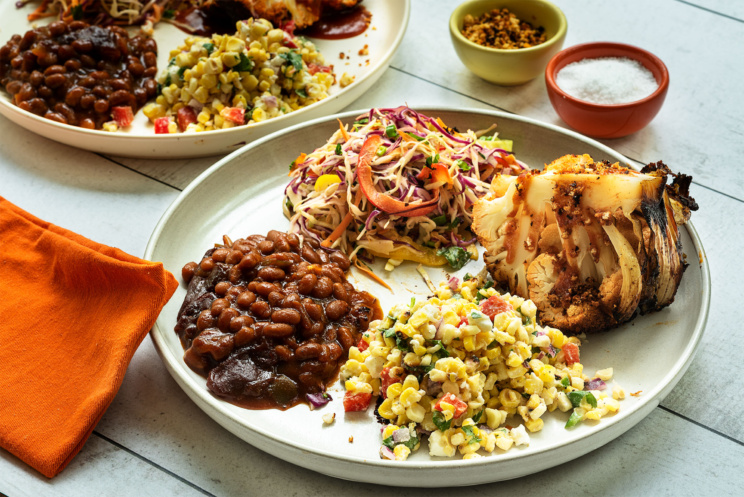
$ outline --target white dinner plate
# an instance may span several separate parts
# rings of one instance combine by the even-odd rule
[[[327,98],[300,110],[259,123],[223,130],[183,134],[155,135],[153,127],[140,109],[131,127],[112,133],[100,130],[89,130],[57,123],[23,110],[12,104],[7,92],[0,87],[0,113],[12,121],[35,133],[59,142],[95,152],[131,157],[154,158],[178,158],[206,156],[229,153],[261,137],[296,124],[337,112],[358,98],[376,82],[388,66],[405,33],[410,11],[410,0],[365,0],[363,6],[373,14],[370,27],[362,34],[352,38],[339,40],[311,39],[325,58],[326,64],[333,65],[338,80],[344,72],[355,78],[353,83],[341,89],[338,83],[332,85]],[[2,1],[0,5],[0,44],[5,44],[13,34],[22,34],[33,27],[25,18],[38,4],[33,2],[20,9],[16,8],[15,1]],[[154,37],[158,44],[158,67],[161,71],[168,64],[170,51],[180,45],[188,35],[171,24],[162,21],[156,27]],[[369,47],[367,55],[358,55],[365,47]],[[340,58],[340,52],[345,54],[344,60]]]
[[[639,317],[616,330],[588,336],[580,350],[586,374],[613,366],[616,380],[629,394],[617,414],[597,422],[585,422],[572,429],[564,429],[568,413],[546,413],[544,430],[532,435],[529,446],[494,453],[475,460],[433,458],[428,455],[427,442],[406,462],[380,460],[380,425],[375,421],[372,407],[365,413],[343,414],[341,385],[337,383],[329,390],[334,400],[322,409],[311,411],[303,404],[285,411],[242,409],[210,395],[204,379],[190,370],[182,360],[183,350],[174,328],[178,311],[187,290],[183,283],[163,310],[151,334],[166,367],[190,398],[218,423],[250,444],[295,464],[339,478],[394,485],[434,487],[477,484],[520,477],[572,460],[613,440],[647,416],[672,389],[689,366],[707,321],[710,292],[709,272],[703,248],[692,224],[681,230],[684,251],[689,263],[674,303],[663,311]],[[287,165],[302,152],[308,153],[325,142],[338,127],[336,116],[348,123],[363,111],[319,119],[260,139],[219,161],[189,185],[163,215],[148,244],[145,258],[161,262],[180,278],[181,267],[187,262],[200,260],[204,252],[226,234],[233,239],[289,227],[282,213],[282,194],[287,181]],[[629,162],[622,155],[595,141],[566,130],[526,118],[492,111],[443,109],[419,109],[427,115],[441,117],[445,123],[461,130],[486,128],[495,121],[501,137],[513,139],[516,156],[535,168],[567,153],[589,153],[596,159]],[[394,294],[361,275],[352,274],[352,283],[379,297],[384,311],[397,302],[409,302],[412,295],[421,298],[429,293],[414,264],[405,263],[389,274],[376,265],[377,272],[394,288]],[[329,411],[336,412],[336,423],[325,427],[320,416]],[[435,283],[445,276],[445,270],[429,268],[428,273]],[[473,260],[459,272],[475,272],[483,265]]]

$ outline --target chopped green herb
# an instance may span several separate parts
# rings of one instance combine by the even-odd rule
[[[471,258],[469,253],[461,247],[453,246],[438,250],[436,254],[445,257],[451,267],[456,270],[461,269]]]
[[[354,122],[354,125],[360,125],[360,126],[368,124],[369,120],[369,119],[365,117]]]
[[[301,88],[296,90],[297,95],[301,97],[302,98],[308,98],[308,95],[305,88]]]
[[[491,349],[495,348],[499,346],[499,344],[497,340],[493,340],[492,343],[491,341],[487,347],[487,349]]]
[[[476,435],[473,430],[474,426],[472,425],[467,425],[462,427],[462,428],[465,433],[469,437],[468,444],[479,443],[481,442],[481,438]]]
[[[240,60],[238,64],[231,69],[238,72],[249,72],[253,69],[254,65],[253,61],[242,52],[238,55]]]
[[[399,136],[396,128],[394,124],[391,124],[386,127],[385,132],[387,137],[393,139],[397,138]]]
[[[447,217],[444,213],[442,215],[431,218],[435,223],[438,226],[443,226],[447,224]]]
[[[172,66],[176,64],[176,58],[174,57],[169,60],[168,66]]]
[[[395,337],[395,330],[391,328],[383,331],[383,336],[386,338],[391,338]]]
[[[336,155],[342,155],[342,146],[340,143],[336,145],[335,152]]]
[[[470,318],[475,320],[480,319],[484,316],[483,314],[478,311],[472,311],[470,315]]]
[[[379,157],[381,157],[386,154],[387,150],[387,147],[383,146],[381,146],[377,149],[376,154]]]
[[[71,11],[73,19],[74,20],[82,20],[83,18],[83,9],[82,5],[77,5],[72,7]]]
[[[426,139],[424,138],[412,133],[405,133],[409,136],[414,139],[418,141],[423,141]]]
[[[455,161],[455,165],[462,171],[468,171],[473,168],[472,167],[471,165],[460,159],[459,159]]]
[[[572,412],[572,413],[565,426],[565,428],[570,428],[574,426],[580,422],[582,417],[583,416],[579,415],[576,411]]]
[[[303,67],[302,64],[303,60],[301,54],[294,50],[289,50],[291,51],[285,53],[279,54],[279,57],[285,60],[294,67],[297,72],[301,71]]]
[[[453,229],[457,227],[462,221],[463,220],[459,217],[457,217],[450,223],[449,228],[449,229]]]
[[[419,375],[425,375],[429,373],[435,367],[434,364],[431,364],[427,366],[412,366],[404,365],[404,369],[412,373]],[[403,349],[406,350],[408,349]]]
[[[426,158],[425,163],[427,167],[431,167],[434,163],[438,163],[440,159],[440,158],[438,153],[431,157],[431,156]]]
[[[480,421],[485,410],[485,409],[482,410],[472,416],[473,421],[474,423],[478,423]]]
[[[433,413],[432,418],[435,425],[439,430],[443,432],[447,430],[451,427],[451,420],[445,420],[445,417],[443,413],[435,410]]]
[[[466,273],[463,278],[464,281],[468,281],[474,277],[469,273]]]
[[[188,68],[184,66],[179,69],[177,74],[178,74],[179,79],[182,81],[184,80],[184,74],[185,72]]]
[[[438,359],[451,356],[447,350],[446,350],[445,346],[441,340],[432,340],[431,342],[436,345],[440,345],[440,349],[435,352],[434,354],[436,357]]]
[[[574,407],[580,407],[582,399],[585,399],[592,407],[597,408],[597,400],[591,392],[587,391],[573,391],[568,394],[568,397]]]
[[[176,13],[174,9],[165,9],[162,14],[162,17],[166,19],[173,19]]]
[[[287,208],[291,213],[293,210],[293,204],[288,197],[285,204]]]

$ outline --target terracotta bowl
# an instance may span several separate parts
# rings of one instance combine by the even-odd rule
[[[544,0],[468,0],[459,5],[451,15],[449,25],[452,42],[456,52],[465,66],[478,76],[490,82],[505,86],[516,85],[528,82],[541,74],[551,57],[561,49],[566,36],[567,22],[564,14],[558,7]],[[528,22],[534,27],[543,26],[546,34],[546,42],[529,48],[507,50],[484,47],[469,40],[461,32],[465,16],[469,14],[477,17],[494,9],[506,8],[521,20]]]
[[[647,51],[627,44],[607,42],[593,42],[570,47],[556,54],[550,61],[545,70],[545,78],[548,95],[553,107],[564,122],[581,133],[596,138],[616,138],[626,136],[642,129],[657,115],[665,99],[669,83],[669,75],[666,66],[659,58]],[[569,95],[559,88],[555,80],[557,74],[566,65],[583,59],[601,57],[626,57],[636,60],[651,72],[659,85],[658,89],[646,98],[628,103],[609,105],[597,104],[578,99]]]

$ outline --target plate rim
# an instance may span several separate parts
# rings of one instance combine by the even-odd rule
[[[276,126],[289,119],[301,118],[304,114],[315,111],[321,104],[341,98],[358,87],[362,87],[372,79],[372,83],[384,73],[401,44],[410,20],[411,0],[394,0],[403,4],[403,13],[399,28],[390,46],[380,59],[376,66],[356,78],[353,83],[324,99],[290,113],[243,127],[236,127],[225,130],[213,130],[196,133],[180,133],[156,135],[155,133],[144,135],[132,135],[125,133],[114,133],[96,129],[92,130],[55,122],[22,109],[12,103],[6,90],[0,88],[0,113],[10,121],[38,135],[58,142],[70,137],[77,137],[81,140],[94,138],[98,142],[114,147],[120,147],[134,140],[148,140],[148,145],[168,146],[183,141],[202,141],[216,135],[222,137],[234,135],[236,142],[241,142],[241,133],[249,128]],[[51,129],[60,137],[52,138],[47,134]],[[198,155],[185,155],[180,157],[192,157],[209,156],[204,154]],[[130,157],[152,157],[149,155],[130,155]],[[39,131],[32,130],[30,126],[40,126]],[[94,149],[89,148],[85,150],[100,151],[101,146]],[[9,2],[7,8],[13,8]],[[282,132],[287,127],[276,132]]]
[[[254,441],[250,441],[231,430],[229,423],[243,427],[268,443],[279,444],[307,456],[311,455],[333,460],[340,464],[406,472],[413,470],[432,470],[466,468],[480,468],[501,462],[517,463],[526,458],[549,456],[552,452],[582,443],[583,447],[569,457],[540,469],[553,466],[579,457],[614,439],[645,418],[676,385],[687,370],[698,348],[708,320],[711,294],[709,265],[702,243],[693,224],[688,222],[685,227],[695,249],[701,273],[701,308],[690,339],[683,352],[653,390],[644,393],[639,402],[623,409],[624,416],[606,417],[591,430],[561,445],[536,449],[530,452],[512,451],[499,455],[498,459],[487,457],[467,461],[460,459],[391,461],[358,457],[354,460],[346,456],[322,453],[312,448],[264,431],[222,408],[221,401],[213,397],[190,377],[178,374],[185,368],[182,360],[171,353],[161,334],[167,333],[160,325],[159,317],[150,334],[156,349],[169,372],[184,391],[207,415],[238,438],[262,450],[267,450]],[[253,148],[300,129],[336,120],[368,114],[369,109],[347,111],[301,123],[267,135],[240,148],[215,163],[198,176],[182,191],[161,216],[146,246],[144,259],[151,260],[159,237],[170,218],[192,191],[217,171]],[[451,112],[463,114],[477,114],[520,121],[566,135],[589,143],[613,157],[622,159],[632,168],[638,170],[637,164],[613,149],[595,140],[568,129],[531,118],[498,110],[437,105],[431,106],[415,106],[414,110],[427,114],[439,112]],[[328,475],[347,478],[327,467],[319,468],[311,464],[283,458],[291,463]],[[415,481],[410,486],[435,486],[436,482]],[[586,439],[597,441],[599,445],[586,447]],[[361,475],[355,480],[379,483]],[[504,479],[496,476],[473,484]],[[208,404],[209,409],[204,409],[196,399]],[[224,417],[227,423],[215,417],[216,413]],[[602,442],[604,434],[609,434],[610,438]]]

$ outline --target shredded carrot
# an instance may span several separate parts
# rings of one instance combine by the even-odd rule
[[[340,129],[346,143],[350,138],[350,136],[346,130],[342,122],[338,119]]]
[[[349,210],[341,222],[325,240],[320,244],[325,247],[330,247],[344,232],[351,222],[353,218],[351,211]]]
[[[639,391],[631,393],[630,395],[636,397],[640,396],[642,392],[642,390],[639,390]]]
[[[355,257],[354,261],[354,265],[361,271],[369,277],[375,281],[389,290],[393,293],[392,288],[370,270],[366,267],[364,267]]]
[[[157,4],[153,4],[152,6],[154,13],[151,17],[151,20],[153,24],[157,23],[161,20],[163,11],[164,11],[164,7],[161,6]]]
[[[49,4],[50,0],[43,0],[41,4],[30,14],[27,17],[28,21],[32,22],[44,17],[49,17],[55,14],[52,12],[46,12],[47,7]]]
[[[292,175],[291,174],[297,165],[300,164],[305,161],[305,160],[307,156],[305,153],[301,153],[295,160],[291,165],[288,175]]]

